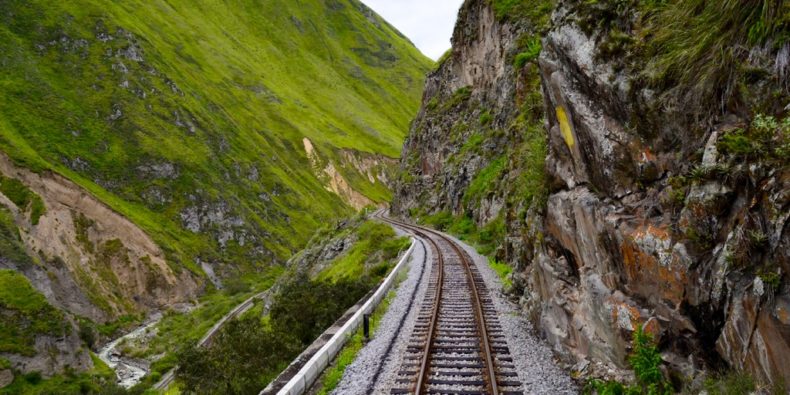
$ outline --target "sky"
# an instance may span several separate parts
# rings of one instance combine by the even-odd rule
[[[450,40],[458,12],[463,0],[362,0],[366,5],[375,11],[407,37],[427,56],[436,60],[450,47]]]

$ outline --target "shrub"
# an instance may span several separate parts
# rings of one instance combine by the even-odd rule
[[[629,362],[634,371],[637,382],[633,385],[627,386],[615,381],[606,381],[595,379],[588,382],[583,389],[583,393],[588,394],[596,393],[600,395],[637,395],[641,394],[654,395],[672,394],[672,387],[664,378],[660,369],[661,363],[661,356],[650,335],[644,332],[643,327],[639,326],[635,332],[632,343],[633,351],[629,358]]]
[[[176,373],[179,381],[187,392],[213,394],[241,394],[256,393],[266,385],[266,378],[295,356],[300,351],[297,343],[289,333],[275,331],[263,325],[259,317],[251,315],[230,322],[219,331],[209,347],[191,346],[178,351],[179,368]]]
[[[748,374],[732,371],[731,371],[718,377],[710,378],[705,381],[704,386],[705,391],[710,395],[736,395],[752,393],[755,389],[754,381]]]
[[[270,311],[270,316],[274,330],[292,334],[302,345],[307,346],[348,309],[366,294],[372,285],[367,278],[356,280],[341,279],[334,282],[309,280],[304,276],[299,276],[284,286],[275,298]]]
[[[536,36],[532,36],[527,42],[525,51],[517,54],[514,60],[514,66],[517,68],[521,68],[529,62],[533,61],[537,59],[542,49],[542,46],[540,41],[540,37]]]
[[[643,393],[652,395],[655,394],[666,394],[671,393],[669,384],[665,381],[662,373],[660,369],[661,363],[661,357],[656,345],[649,334],[645,333],[641,325],[634,333],[633,346],[633,352],[629,359],[630,364],[634,370],[638,385]]]
[[[480,115],[479,119],[479,123],[484,126],[490,124],[493,119],[493,118],[489,111],[485,111]]]
[[[81,340],[90,348],[94,346],[96,339],[96,334],[94,329],[91,323],[85,320],[79,321],[79,329],[78,333]]]
[[[28,188],[19,180],[5,177],[0,174],[0,192],[13,202],[16,206],[22,210],[31,212],[31,224],[37,225],[40,218],[46,211],[43,201],[39,196]]]

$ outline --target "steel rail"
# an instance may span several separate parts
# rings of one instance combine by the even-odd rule
[[[472,298],[475,314],[475,320],[480,340],[480,348],[485,366],[482,376],[490,394],[499,395],[495,365],[493,359],[493,350],[489,340],[486,322],[478,289],[471,266],[469,254],[464,251],[450,238],[436,231],[385,217],[379,212],[374,215],[382,220],[410,230],[416,234],[430,241],[436,250],[440,268],[436,294],[434,302],[428,335],[425,345],[416,387],[416,393],[421,394],[425,392],[425,388],[430,368],[430,351],[433,344],[433,338],[438,321],[441,296],[444,265],[444,257],[437,243],[428,234],[434,235],[448,243],[458,255],[464,267],[467,279],[472,292]]]

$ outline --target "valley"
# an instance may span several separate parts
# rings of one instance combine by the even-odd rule
[[[0,0],[0,394],[424,394],[786,394],[790,377],[790,236],[790,2],[782,0],[462,0],[448,51],[435,62],[421,53],[426,35],[406,36],[371,8],[373,0],[244,0],[210,1]],[[409,12],[426,13],[445,5],[424,3]],[[404,15],[387,14],[400,24]]]

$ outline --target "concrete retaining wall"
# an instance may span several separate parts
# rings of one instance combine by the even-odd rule
[[[301,395],[310,388],[319,376],[340,351],[346,342],[356,331],[363,319],[363,314],[370,314],[383,299],[394,283],[397,276],[404,268],[415,247],[415,239],[411,238],[412,242],[410,247],[395,267],[365,304],[334,334],[332,338],[313,355],[298,372],[277,394],[282,395]]]

